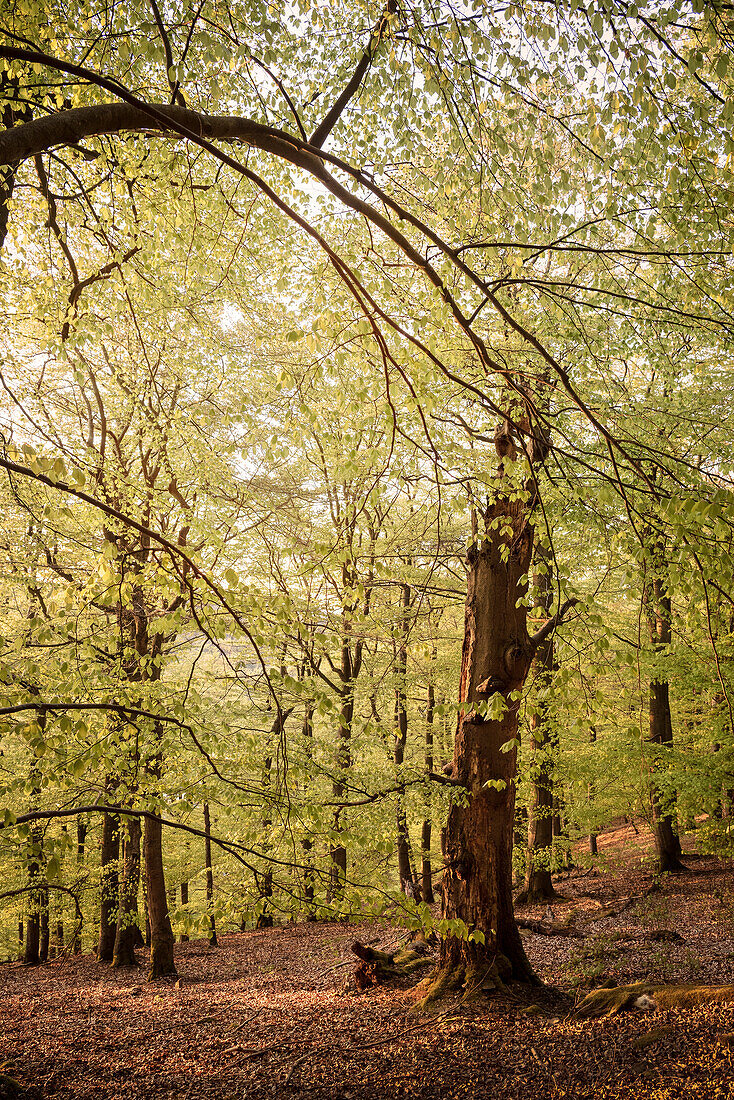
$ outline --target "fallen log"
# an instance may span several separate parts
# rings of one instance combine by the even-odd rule
[[[709,1004],[721,1004],[734,1003],[734,985],[716,986],[682,985],[670,985],[642,982],[630,985],[592,990],[579,1002],[572,1014],[577,1018],[598,1018],[632,1010],[645,1011],[674,1008],[691,1008]]]

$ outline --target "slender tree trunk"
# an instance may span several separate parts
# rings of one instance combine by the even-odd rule
[[[552,634],[538,646],[533,662],[539,698],[530,723],[532,742],[532,796],[529,810],[527,858],[523,899],[531,904],[551,899],[556,896],[551,877],[553,845],[553,803],[555,762],[557,738],[549,720],[547,697],[556,668],[554,640]],[[534,607],[549,616],[553,600],[553,591],[550,572],[550,556],[536,546],[536,562],[540,567],[535,571],[534,584],[537,593]]]
[[[134,949],[139,943],[140,930],[138,924],[138,898],[140,879],[141,849],[141,826],[139,817],[126,816],[123,870],[120,888],[119,907],[112,964],[115,968],[138,965]]]
[[[400,611],[401,615],[400,630],[400,642],[397,654],[396,667],[397,684],[395,694],[396,735],[394,749],[394,761],[398,780],[400,779],[407,741],[408,721],[406,687],[408,646],[409,614],[411,599],[411,586],[403,582],[401,588]],[[407,818],[405,808],[405,798],[402,792],[398,792],[396,802],[397,848],[399,882],[401,890],[408,896],[419,902],[422,900],[420,886],[412,865],[412,856]]]
[[[592,832],[589,835],[589,849],[592,856],[598,855],[597,835]],[[588,801],[591,807],[595,801],[596,789],[596,785],[592,779],[588,785]],[[590,743],[595,744],[597,739],[595,727],[592,727],[589,735]]]
[[[453,776],[469,791],[468,805],[452,804],[443,836],[444,871],[442,892],[444,917],[461,920],[483,937],[484,943],[449,936],[442,941],[441,962],[443,970],[458,973],[468,987],[484,984],[493,977],[536,981],[514,921],[512,897],[512,858],[519,703],[515,697],[523,686],[533,657],[533,646],[527,632],[524,597],[534,535],[521,501],[500,499],[486,510],[484,540],[471,548],[468,557],[468,585],[460,689],[460,714],[455,744]],[[484,709],[501,700],[504,713],[496,719]]]
[[[354,684],[352,674],[352,655],[347,639],[342,642],[342,688],[339,727],[337,738],[336,778],[332,786],[334,800],[343,798],[345,793],[345,780],[351,766],[351,750],[350,746],[354,712]],[[347,871],[347,854],[346,845],[339,839],[335,839],[330,846],[332,894],[338,895],[344,887]],[[334,811],[333,832],[337,838],[343,831],[340,819],[340,808]]]
[[[213,907],[214,892],[211,835],[210,809],[208,802],[205,802],[203,811],[204,815],[205,849],[206,895],[209,929],[209,945],[215,948],[218,944]]]
[[[314,890],[315,878],[312,855],[313,841],[311,835],[307,834],[302,837],[301,845],[304,856],[303,891],[304,900],[306,907],[308,921],[315,921],[314,898]],[[307,770],[313,759],[313,717],[315,708],[313,701],[309,700],[306,704],[302,729],[302,733],[304,741],[304,752]]]
[[[49,890],[45,883],[41,885],[40,896],[41,901],[40,918],[39,957],[39,963],[44,963],[48,961],[50,949],[50,924],[49,901]]]
[[[270,905],[273,894],[273,877],[272,866],[268,864],[265,871],[257,874],[257,887],[262,907],[256,922],[256,927],[260,929],[272,927],[274,919]],[[266,838],[263,843],[263,848],[266,853],[270,847],[269,834],[272,827],[268,798],[271,782],[272,757],[268,755],[265,760],[263,770],[263,789],[265,793],[265,801],[266,811],[262,820],[263,833]]]
[[[41,878],[43,837],[40,829],[34,827],[30,834],[30,855],[27,862],[28,884],[35,888],[28,893],[28,913],[26,919],[26,929],[24,955],[24,962],[29,965],[36,965],[42,961],[40,956],[41,940],[41,925],[43,902],[43,898]]]
[[[180,895],[182,908],[188,908],[189,900],[189,886],[188,881],[185,880],[180,883]],[[188,942],[190,938],[186,932],[181,933],[179,938],[181,943]]]
[[[426,904],[433,904],[434,900],[432,881],[431,851],[432,828],[430,786],[428,786],[426,792],[424,817],[421,833],[421,875],[423,899]],[[435,691],[433,677],[433,669],[435,665],[437,654],[437,649],[435,643],[432,647],[431,662],[431,670],[429,674],[425,728],[425,770],[428,778],[434,769],[433,751],[433,732],[435,708]]]
[[[86,840],[88,829],[88,821],[80,815],[76,819],[77,842],[76,847],[76,867],[77,871],[76,878],[78,890],[81,896],[84,870]],[[77,918],[72,943],[73,954],[80,954],[82,949],[82,922]]]
[[[665,769],[664,755],[673,740],[669,682],[658,672],[651,680],[649,688],[649,742],[656,747],[657,757],[651,770],[651,796],[653,823],[659,872],[678,872],[685,869],[680,859],[681,851],[676,822],[674,797],[663,791],[654,773],[660,773]],[[646,585],[646,605],[651,642],[658,656],[664,656],[670,647],[672,619],[670,598],[660,577],[654,577]]]
[[[162,826],[159,816],[145,817],[144,834],[144,852],[146,875],[146,889],[151,938],[149,981],[176,973],[174,958],[174,939],[167,902],[162,847]]]
[[[103,819],[101,850],[100,894],[100,920],[97,959],[109,962],[113,961],[117,923],[119,887],[119,817],[105,813]]]

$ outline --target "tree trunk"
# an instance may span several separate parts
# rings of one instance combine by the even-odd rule
[[[597,835],[592,832],[589,835],[589,849],[592,856],[598,855]],[[596,786],[592,779],[588,785],[588,801],[591,806],[595,800]],[[592,727],[589,735],[590,743],[595,744],[597,739],[596,734],[596,729]]]
[[[434,895],[432,881],[431,852],[432,827],[430,785],[426,791],[424,818],[421,831],[421,876],[423,900],[427,904],[434,904]],[[432,663],[428,683],[425,728],[425,770],[428,778],[434,769],[433,751],[433,731],[435,708],[435,691],[433,677],[433,667],[436,663],[437,649],[435,643],[432,647],[431,659]]]
[[[188,909],[189,899],[189,886],[188,881],[185,880],[180,883],[180,896],[182,908]],[[179,942],[183,943],[185,942],[189,942],[189,936],[186,932],[182,932],[179,938]]]
[[[206,897],[209,927],[209,943],[213,948],[218,945],[213,907],[214,894],[211,837],[210,811],[209,804],[205,801],[204,807],[205,855],[206,887]]]
[[[76,820],[77,842],[76,850],[77,888],[81,896],[85,856],[86,837],[88,830],[88,821],[79,814]],[[73,954],[80,954],[82,949],[82,922],[77,918],[72,943]]]
[[[304,856],[303,887],[303,896],[306,907],[308,921],[315,921],[314,896],[315,875],[312,856],[313,844],[312,836],[307,834],[302,837],[301,845]],[[304,753],[308,775],[313,757],[313,726],[314,704],[313,700],[308,700],[305,707],[302,731],[304,742]]]
[[[140,932],[138,924],[138,896],[140,880],[141,846],[141,826],[139,817],[126,817],[123,872],[120,889],[119,908],[112,964],[114,968],[138,965],[134,949],[139,943]]]
[[[400,781],[407,740],[408,721],[406,687],[408,646],[409,614],[411,595],[410,585],[403,583],[400,587],[401,591],[400,610],[401,615],[400,628],[400,644],[398,650],[395,670],[396,674],[395,706],[396,732],[394,751],[394,759],[397,780]],[[419,902],[422,900],[420,886],[412,865],[412,854],[403,792],[398,792],[396,802],[397,849],[399,884],[403,893]]]
[[[453,777],[469,791],[468,805],[452,804],[443,836],[444,871],[442,893],[444,917],[459,919],[482,936],[484,943],[448,936],[441,943],[441,968],[461,973],[467,987],[498,976],[536,982],[514,921],[512,899],[512,858],[519,703],[517,697],[525,681],[533,655],[533,646],[526,630],[526,608],[517,604],[526,591],[525,582],[532,550],[533,533],[522,502],[500,499],[486,511],[484,541],[470,549],[460,690],[460,713],[455,744]],[[494,719],[485,709],[494,702],[502,705],[503,715]]]
[[[332,786],[332,792],[335,799],[344,798],[345,788],[344,778],[348,773],[351,763],[351,753],[350,746],[354,712],[354,686],[351,669],[352,665],[351,651],[348,642],[344,640],[342,646],[342,690],[336,764],[336,778]],[[333,895],[338,895],[344,887],[347,871],[347,852],[345,844],[340,840],[333,840],[330,848],[331,870],[331,891]],[[340,820],[340,808],[334,811],[333,831],[338,837],[343,831]]]
[[[144,834],[144,851],[146,874],[146,889],[151,938],[149,981],[176,973],[174,958],[174,938],[168,909],[162,851],[162,825],[158,815],[145,817]]]
[[[529,810],[527,858],[523,899],[531,904],[553,899],[556,895],[551,878],[551,868],[553,848],[553,799],[555,762],[557,738],[549,721],[547,697],[556,667],[553,636],[549,635],[538,647],[533,661],[539,698],[530,722],[533,758],[531,767],[532,785],[532,798]],[[536,570],[534,580],[536,594],[535,607],[549,617],[553,599],[553,591],[550,572],[550,555],[537,547],[535,560],[541,567]]]
[[[26,920],[26,928],[25,945],[23,957],[25,963],[29,965],[37,965],[41,960],[40,956],[41,934],[41,918],[43,902],[41,883],[42,847],[43,839],[41,831],[37,827],[31,830],[30,841],[30,855],[27,863],[28,879],[29,886],[35,887],[28,893],[28,912]]]
[[[101,848],[100,897],[100,920],[97,959],[109,962],[113,961],[117,924],[119,883],[119,817],[106,813],[103,816],[103,824]]]
[[[669,684],[666,677],[656,672],[649,685],[649,742],[661,751],[651,768],[651,796],[653,823],[659,872],[678,872],[686,869],[680,859],[681,851],[675,816],[675,799],[663,791],[655,776],[655,772],[663,772],[665,765],[662,756],[673,740]],[[646,604],[651,642],[658,656],[665,656],[671,641],[671,601],[660,577],[654,577],[646,586]]]
[[[43,884],[40,891],[41,906],[40,913],[39,960],[40,964],[48,961],[50,949],[50,925],[49,902],[49,893],[47,885]]]
[[[265,872],[256,872],[256,885],[258,890],[261,908],[256,921],[256,928],[260,929],[272,927],[274,919],[271,907],[271,901],[273,894],[273,876],[272,865],[267,865]],[[262,820],[264,838],[262,849],[267,853],[270,848],[269,834],[272,827],[268,798],[271,781],[272,755],[268,755],[264,761],[262,786],[264,790],[266,811]],[[271,735],[278,725],[278,719],[271,729]]]

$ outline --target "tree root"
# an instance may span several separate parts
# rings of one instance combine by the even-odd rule
[[[734,1003],[734,985],[716,986],[668,985],[643,982],[631,985],[591,990],[576,1007],[572,1015],[578,1019],[604,1017],[628,1010],[649,1011],[672,1008],[691,1008],[709,1004]]]
[[[413,991],[419,998],[411,1012],[421,1013],[451,994],[456,994],[462,1002],[470,1001],[494,992],[503,992],[507,990],[506,982],[512,977],[512,968],[509,960],[498,954],[490,966],[452,962],[440,968],[422,981]]]

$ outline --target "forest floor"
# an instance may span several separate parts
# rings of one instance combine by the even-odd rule
[[[358,995],[350,979],[355,959],[349,947],[356,938],[390,950],[408,936],[386,924],[301,924],[224,936],[217,950],[199,940],[176,947],[180,982],[145,983],[144,971],[113,972],[90,956],[63,958],[32,970],[14,962],[0,967],[0,1059],[2,1071],[22,1084],[24,1097],[87,1100],[214,1100],[419,1098],[423,1100],[569,1098],[604,1100],[730,1100],[734,1094],[734,1004],[624,1013],[598,1020],[574,1020],[569,1009],[588,987],[647,980],[712,984],[734,983],[734,880],[731,863],[689,854],[687,875],[652,880],[649,835],[626,826],[600,837],[600,865],[591,873],[572,872],[556,880],[565,900],[552,903],[553,921],[560,924],[570,913],[583,938],[524,934],[527,953],[543,981],[565,992],[569,1002],[533,1009],[522,993],[471,1003],[443,1002],[436,1014],[415,1017],[407,990],[378,986]],[[546,907],[517,909],[522,917],[543,919]]]

